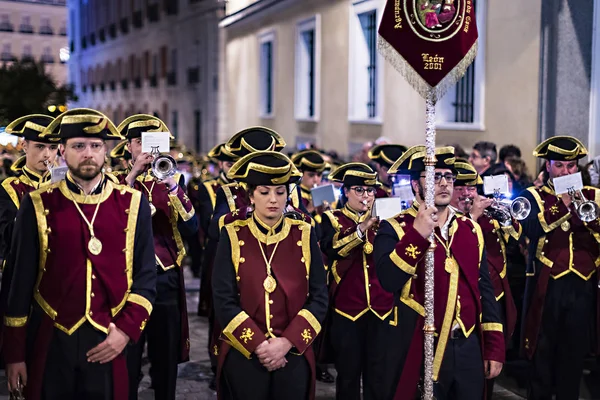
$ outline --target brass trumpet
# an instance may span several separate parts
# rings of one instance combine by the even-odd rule
[[[174,158],[167,154],[160,154],[157,147],[153,147],[151,154],[154,158],[151,165],[152,173],[158,180],[164,180],[174,176],[177,171],[177,164]]]
[[[590,222],[598,218],[600,214],[600,208],[596,202],[586,199],[581,190],[575,190],[571,188],[568,191],[568,195],[570,196],[573,203],[575,205],[576,211],[580,219],[584,222]]]

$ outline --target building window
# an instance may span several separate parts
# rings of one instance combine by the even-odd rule
[[[486,1],[474,1],[479,35],[479,40],[478,51],[476,59],[472,65],[470,65],[465,74],[453,88],[449,89],[442,99],[439,100],[436,108],[437,126],[439,129],[462,130],[484,130],[484,118],[485,61]]]
[[[13,32],[14,28],[13,24],[10,23],[10,18],[8,14],[2,14],[0,17],[0,32]]]
[[[39,33],[42,35],[53,35],[53,30],[50,24],[50,18],[46,17],[42,17],[41,20],[40,28],[39,29]]]
[[[175,138],[176,140],[178,137],[178,111],[174,110],[173,112],[172,110],[171,127],[171,132]]]
[[[16,57],[14,56],[12,52],[11,43],[4,43],[2,47],[2,51],[0,54],[0,61],[16,61]]]
[[[377,50],[377,28],[380,14],[378,9],[379,1],[373,0],[355,2],[350,16],[350,41],[349,86],[349,120],[357,122],[381,122],[382,103],[383,99],[381,87],[383,76],[382,59]]]
[[[263,117],[273,117],[274,87],[274,56],[275,36],[273,32],[272,32],[259,36],[260,50],[260,108],[260,116]]]
[[[24,33],[32,34],[33,32],[33,27],[31,24],[31,20],[30,16],[24,15],[26,16],[22,16],[22,19],[21,24],[19,28],[19,32]]]
[[[52,48],[48,46],[44,47],[43,53],[41,57],[41,62],[48,64],[52,64],[55,62],[54,57],[52,54]]]
[[[319,57],[320,51],[319,18],[317,16],[299,23],[297,27],[295,70],[295,113],[296,119],[305,120],[318,120],[319,102],[320,70],[320,61]]]
[[[32,53],[32,46],[30,45],[25,45],[23,46],[22,57],[22,61],[33,61],[34,59]]]

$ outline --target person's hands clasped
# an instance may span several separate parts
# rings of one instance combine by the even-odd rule
[[[288,363],[285,357],[293,346],[291,342],[286,338],[278,337],[276,338],[272,338],[262,343],[256,348],[255,353],[258,357],[260,362],[267,370],[271,372],[283,367]]]
[[[414,222],[413,226],[418,233],[424,238],[428,238],[432,234],[434,230],[438,225],[438,217],[437,213],[438,211],[436,207],[429,207],[424,204],[420,204],[417,215]]]

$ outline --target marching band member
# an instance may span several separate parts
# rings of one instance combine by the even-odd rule
[[[327,308],[325,273],[316,236],[309,222],[284,217],[288,194],[288,185],[300,178],[300,173],[286,156],[278,152],[254,152],[238,160],[229,172],[229,177],[245,183],[252,210],[251,214],[238,210],[223,216],[221,234],[215,262],[219,267],[213,271],[213,291],[215,314],[223,328],[219,356],[219,399],[248,399],[314,399],[315,387],[314,355],[311,344],[320,331]]]
[[[15,227],[10,262],[14,264],[14,275],[5,318],[5,352],[9,391],[25,385],[25,398],[29,400],[50,399],[108,399],[123,400],[127,398],[127,370],[124,350],[127,344],[138,340],[150,315],[155,295],[156,277],[149,204],[138,191],[115,183],[101,172],[107,155],[105,140],[121,139],[113,123],[104,115],[94,110],[74,109],[61,114],[40,135],[54,137],[53,133],[58,127],[62,153],[69,169],[66,179],[32,192],[22,200]]]
[[[0,189],[0,258],[5,260],[10,246],[15,218],[21,202],[25,194],[37,189],[42,185],[49,182],[50,178],[49,168],[54,162],[58,153],[59,139],[55,137],[40,136],[44,130],[54,120],[51,116],[33,114],[22,117],[10,123],[6,128],[7,133],[23,138],[24,164],[16,177],[10,177],[3,180]]]
[[[523,339],[524,353],[532,362],[532,374],[529,382],[528,399],[550,399],[554,393],[558,399],[578,399],[584,359],[590,350],[590,343],[597,349],[598,341],[597,328],[600,321],[596,311],[599,278],[596,270],[600,264],[600,227],[597,216],[588,222],[582,220],[575,203],[583,199],[573,198],[567,194],[557,195],[554,190],[553,179],[579,172],[577,161],[588,154],[584,145],[576,138],[565,136],[555,136],[541,143],[534,151],[534,155],[546,160],[545,165],[549,178],[539,190],[533,186],[521,194],[531,202],[532,208],[529,217],[522,221],[523,232],[530,239],[524,314]],[[597,204],[600,199],[600,190],[586,187],[581,192],[589,200]]]
[[[0,258],[3,263],[2,280],[0,290],[0,315],[3,315],[11,285],[12,267],[5,264],[10,248],[15,219],[23,197],[30,192],[39,188],[50,181],[50,175],[49,168],[56,159],[60,139],[41,135],[45,128],[55,119],[45,115],[38,115],[34,114],[22,117],[10,123],[6,128],[7,133],[23,138],[23,149],[25,153],[21,160],[16,162],[13,167],[20,165],[17,176],[4,179],[0,187]]]
[[[408,150],[389,171],[390,175],[401,169],[410,171],[411,183],[416,199],[411,208],[382,223],[375,240],[376,270],[383,289],[393,293],[396,303],[392,325],[396,325],[396,342],[389,346],[388,351],[394,363],[389,366],[390,373],[397,378],[391,385],[390,399],[413,399],[421,375],[423,358],[424,299],[425,256],[431,244],[428,239],[432,233],[435,239],[434,259],[435,330],[437,334],[435,347],[433,377],[436,382],[434,389],[436,399],[480,400],[483,396],[485,378],[492,379],[500,373],[505,356],[504,341],[498,307],[490,279],[481,229],[477,223],[460,214],[450,205],[455,177],[453,147],[436,148],[435,181],[435,207],[427,207],[424,203],[425,171],[425,150],[423,146],[416,146],[417,151]]]
[[[394,144],[382,144],[374,147],[368,152],[368,158],[374,162],[379,180],[384,185],[381,187],[377,187],[376,198],[389,197],[392,195],[392,183],[388,171],[398,158],[399,159],[407,149],[405,146]]]
[[[365,398],[386,400],[386,388],[383,379],[387,372],[385,360],[390,331],[388,318],[394,305],[393,295],[382,288],[377,277],[373,255],[373,244],[379,219],[371,215],[376,189],[379,184],[376,173],[368,165],[360,163],[349,163],[338,168],[329,177],[332,181],[341,182],[347,201],[343,209],[325,212],[322,225],[323,236],[321,242],[321,249],[327,257],[330,267],[330,302],[333,309],[329,338],[334,351],[335,366],[338,374],[336,381],[336,398],[342,400],[361,399],[361,374],[363,382],[362,386]]]
[[[301,204],[292,204],[297,208],[304,207],[311,215],[317,223],[321,222],[322,207],[315,207],[312,200],[312,194],[311,190],[321,185],[323,172],[327,166],[327,164],[322,154],[316,150],[310,149],[298,152],[291,157],[293,164],[302,172],[302,177],[298,186],[298,190],[300,194]]]
[[[157,277],[156,289],[157,293],[153,312],[140,340],[128,348],[129,390],[129,400],[136,400],[141,370],[141,361],[145,343],[148,342],[148,354],[151,365],[150,372],[156,399],[175,399],[178,363],[189,360],[189,336],[184,278],[181,263],[186,253],[181,236],[190,236],[197,233],[198,224],[194,209],[191,202],[184,192],[184,180],[182,175],[178,173],[171,177],[159,181],[151,167],[153,155],[142,152],[141,132],[169,132],[164,122],[154,116],[141,114],[131,116],[123,121],[118,127],[119,132],[127,139],[127,147],[132,156],[132,167],[118,176],[120,182],[138,190],[148,199],[152,213],[152,227],[154,242]]]
[[[518,243],[522,230],[520,223],[508,215],[503,215],[500,220],[493,214],[489,213],[485,210],[493,204],[492,200],[477,195],[477,185],[483,185],[483,181],[473,166],[465,160],[454,164],[457,174],[457,179],[454,185],[455,192],[461,193],[460,197],[453,196],[451,204],[466,215],[478,223],[481,228],[485,245],[490,278],[494,288],[494,295],[500,306],[500,315],[502,319],[505,342],[507,349],[517,322],[517,309],[509,282],[507,248],[518,249]],[[487,393],[486,399],[490,400],[493,394],[494,380],[488,380],[486,387]]]

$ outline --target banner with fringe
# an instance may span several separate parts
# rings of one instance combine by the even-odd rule
[[[396,69],[400,72],[422,97],[433,95],[434,102],[441,98],[464,74],[476,56],[478,36],[474,0],[387,0],[379,29],[378,48],[383,57]]]

